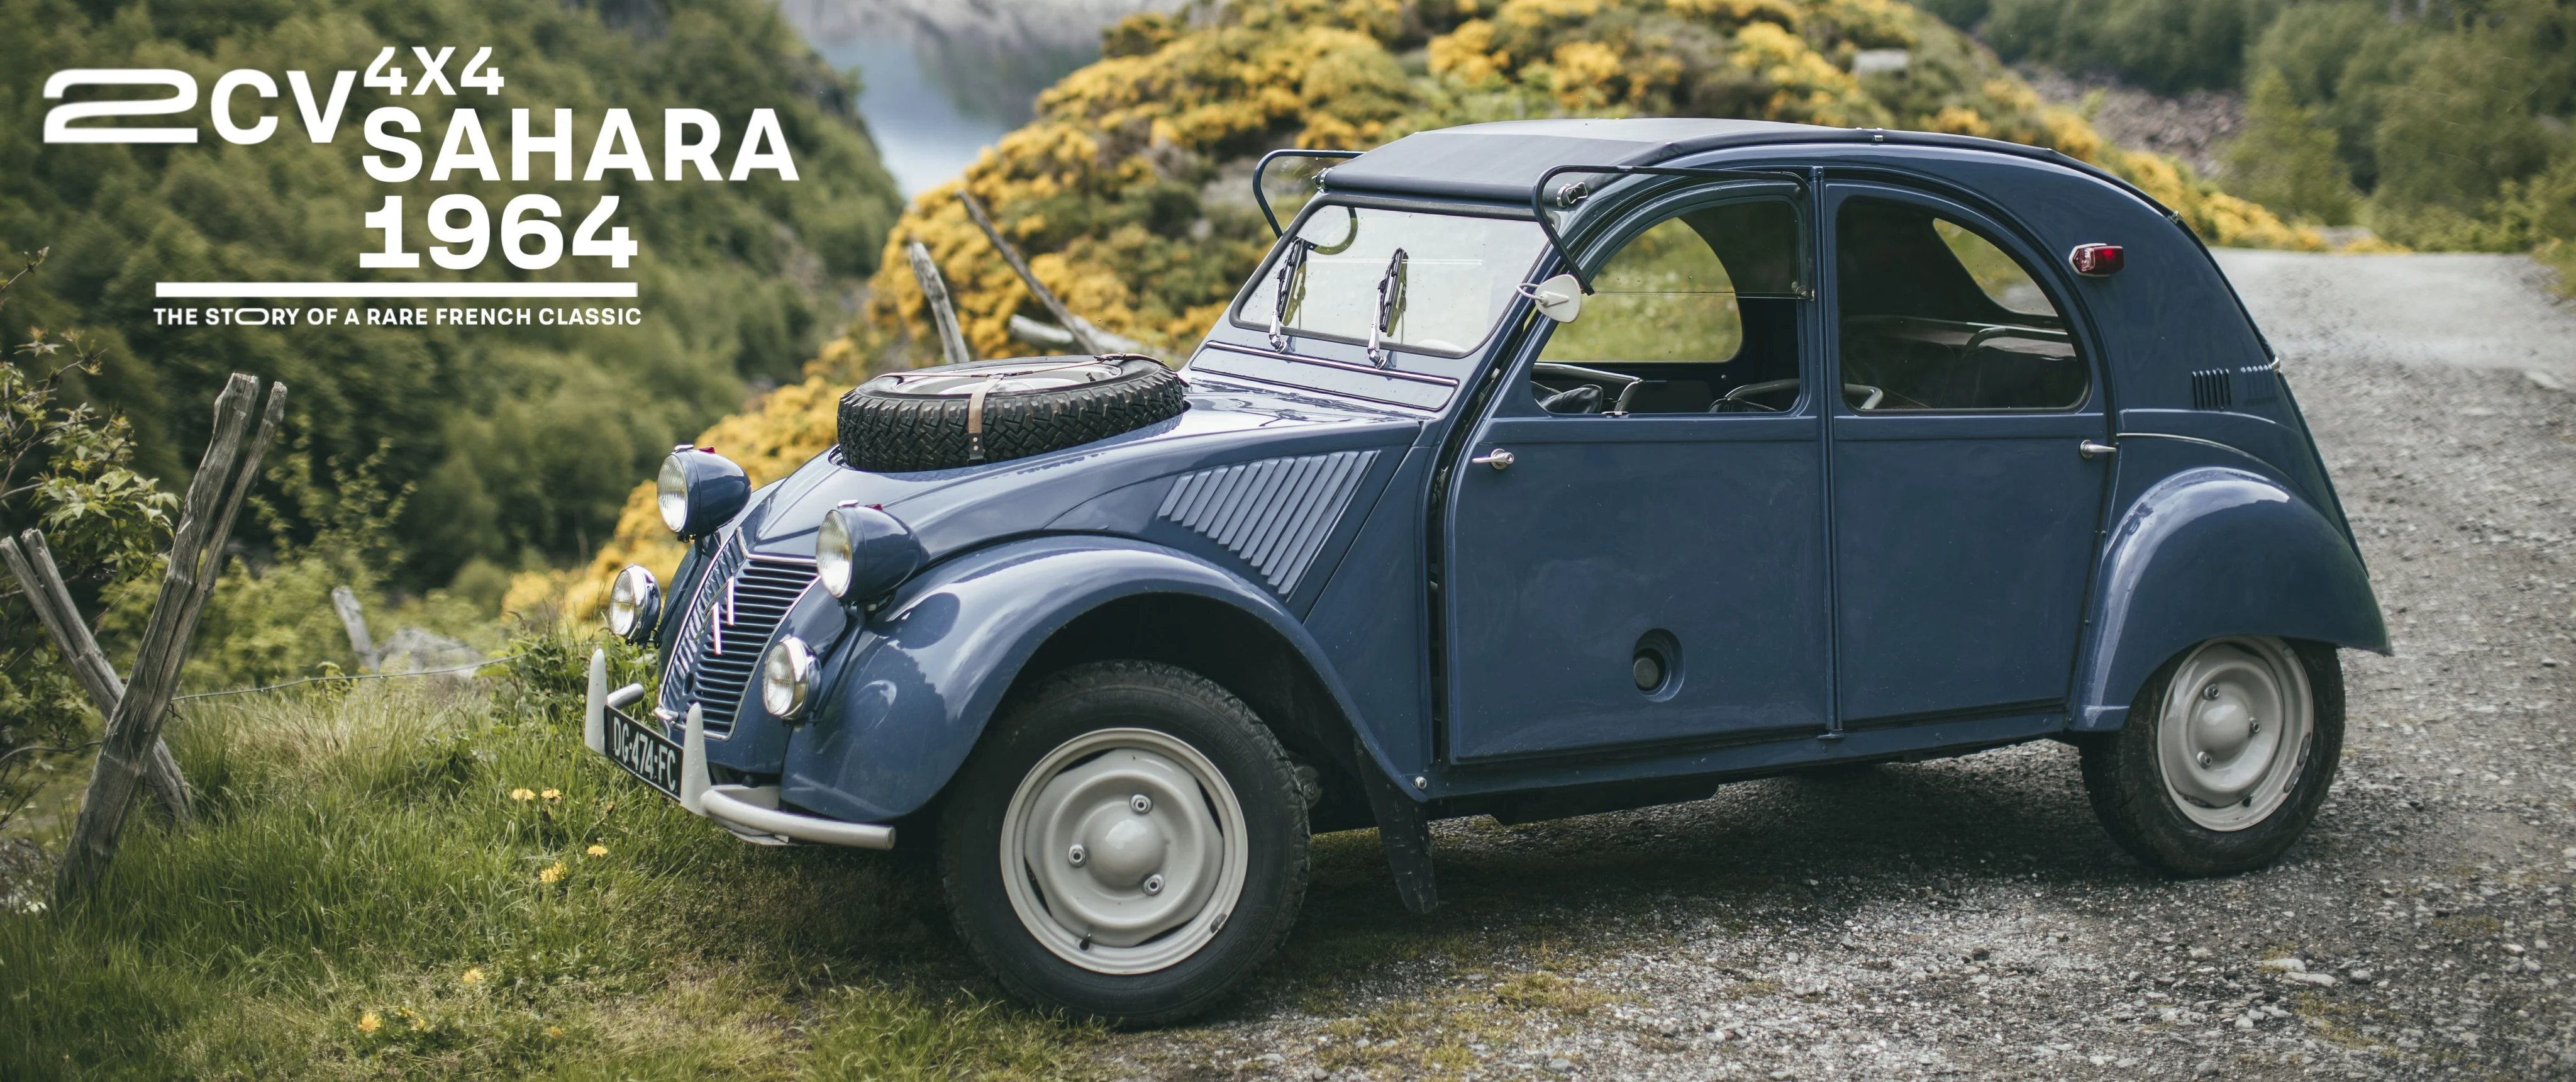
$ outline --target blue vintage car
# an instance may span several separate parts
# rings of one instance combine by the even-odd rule
[[[689,553],[667,588],[636,567],[619,578],[611,625],[660,651],[658,702],[593,678],[589,740],[631,771],[749,842],[936,847],[959,934],[1012,992],[1040,1004],[1139,1025],[1186,1017],[1238,986],[1285,936],[1300,906],[1312,832],[1377,827],[1404,905],[1436,904],[1429,822],[1474,814],[1515,822],[1703,798],[1724,782],[1840,765],[1949,756],[2051,737],[2075,744],[2104,829],[2144,863],[2184,876],[2239,872],[2279,856],[2311,821],[2335,773],[2345,720],[2338,647],[2385,651],[2389,640],[2348,523],[2273,354],[2199,241],[2138,189],[2056,153],[1973,138],[1716,119],[1515,121],[1420,133],[1329,166],[1259,271],[1181,371],[1116,354],[976,362],[878,377],[842,401],[840,445],[758,492],[721,456],[683,446],[663,468],[662,511]]]

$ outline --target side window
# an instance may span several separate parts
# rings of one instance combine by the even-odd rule
[[[1796,400],[1797,338],[1794,308],[1808,294],[1796,206],[1785,201],[1765,199],[1702,208],[1664,220],[1630,239],[1595,274],[1577,321],[1554,327],[1533,374],[1532,392],[1551,413],[1595,413],[1620,409],[1634,413],[1707,412],[1747,386],[1790,381],[1785,389],[1774,387],[1752,411],[1782,408]]]
[[[2089,395],[2089,369],[2077,352],[2063,317],[2026,266],[2004,249],[1965,225],[1915,205],[1862,198],[1844,202],[1836,224],[1840,362],[1845,401],[1860,412],[2072,409]]]

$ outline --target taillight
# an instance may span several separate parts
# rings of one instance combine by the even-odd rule
[[[2113,275],[2124,268],[2124,251],[2120,246],[2096,243],[2075,246],[2070,255],[2070,262],[2074,270],[2081,275],[2099,277]]]

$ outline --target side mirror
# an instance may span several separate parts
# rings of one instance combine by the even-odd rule
[[[1519,289],[1520,294],[1532,299],[1540,314],[1558,323],[1572,323],[1578,318],[1582,305],[1583,289],[1572,274],[1560,274],[1534,285],[1524,284]]]

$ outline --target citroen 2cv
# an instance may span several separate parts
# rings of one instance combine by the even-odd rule
[[[1378,828],[1402,903],[1427,912],[1437,897],[1428,823],[1478,813],[1513,822],[1703,798],[1726,782],[1829,766],[1957,755],[2050,737],[2073,743],[2103,828],[2140,861],[2177,875],[2227,874],[2272,861],[2306,829],[2335,774],[2344,721],[2338,647],[2385,651],[2388,637],[2348,523],[2272,352],[2199,241],[2141,191],[2057,153],[1961,136],[1673,118],[1492,123],[1416,134],[1327,167],[1256,274],[1181,370],[1122,355],[982,361],[878,376],[842,400],[839,445],[756,493],[722,456],[682,446],[662,470],[662,512],[688,553],[667,589],[638,567],[619,576],[611,626],[660,652],[657,700],[592,679],[589,741],[633,773],[749,842],[936,847],[958,934],[1010,991],[1038,1004],[1139,1025],[1189,1016],[1239,985],[1282,940],[1299,910],[1312,832]]]

